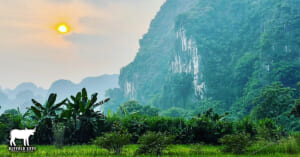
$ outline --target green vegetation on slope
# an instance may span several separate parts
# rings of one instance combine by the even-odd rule
[[[250,114],[253,108],[257,105],[253,101],[265,86],[271,85],[275,82],[281,82],[284,87],[296,88],[296,84],[300,79],[300,55],[299,51],[300,15],[300,2],[296,0],[197,0],[193,1],[187,0],[167,0],[153,21],[148,32],[140,42],[140,49],[134,61],[120,71],[120,88],[107,91],[107,95],[112,98],[110,109],[116,110],[118,106],[129,100],[136,100],[145,105],[152,105],[164,110],[172,108],[188,110],[202,107],[203,109],[212,108],[220,113],[232,112],[231,118],[238,119]],[[218,105],[210,106],[206,101],[218,102]]]

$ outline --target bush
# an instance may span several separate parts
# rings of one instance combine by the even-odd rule
[[[121,122],[121,126],[119,128],[125,127],[123,129],[128,131],[132,136],[131,140],[135,143],[138,141],[138,137],[142,135],[148,130],[148,126],[145,124],[145,120],[148,118],[146,116],[142,116],[135,114],[133,115],[127,116],[123,118],[122,118]]]
[[[188,121],[188,125],[190,129],[191,135],[193,135],[193,142],[204,142],[208,144],[218,144],[218,140],[225,135],[234,133],[233,132],[233,123],[227,120],[216,120],[213,118],[203,115],[197,118],[194,118]]]
[[[107,151],[114,152],[116,154],[121,154],[124,145],[126,145],[130,143],[130,141],[131,135],[127,133],[123,134],[120,132],[113,132],[111,133],[105,133],[103,137],[98,137],[94,140],[94,144],[95,144],[103,148],[109,150]]]
[[[165,133],[157,132],[159,133],[151,132],[147,132],[147,133],[140,137],[138,143],[141,144],[136,153],[139,154],[152,154],[161,155],[164,149],[174,141],[174,136],[169,136]]]
[[[270,119],[266,118],[259,121],[258,124],[257,129],[258,137],[264,139],[262,140],[273,141],[278,141],[284,134],[282,127],[278,127],[274,121]]]
[[[221,143],[225,146],[223,150],[221,151],[228,152],[233,152],[235,154],[243,154],[246,150],[247,147],[251,145],[250,139],[250,135],[245,133],[238,133],[236,134],[226,135],[222,138],[220,140]]]
[[[257,134],[257,130],[254,122],[253,121],[252,122],[250,118],[246,117],[244,119],[240,120],[235,123],[236,125],[236,131],[238,132],[242,132],[249,133],[251,138],[254,139],[255,135]]]

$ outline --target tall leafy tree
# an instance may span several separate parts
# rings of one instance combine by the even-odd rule
[[[295,105],[292,110],[291,113],[293,115],[296,117],[300,117],[300,90],[299,92],[299,98],[295,101]],[[300,89],[300,82],[298,82],[298,86]]]
[[[148,105],[144,106],[139,103],[138,101],[131,100],[124,103],[125,104],[120,105],[117,111],[117,113],[123,116],[125,116],[133,114],[145,115],[150,116],[157,116],[159,111],[160,110],[152,106]]]
[[[255,98],[254,102],[255,106],[251,114],[253,118],[258,120],[268,118],[272,119],[278,122],[280,120],[280,116],[284,113],[288,111],[293,104],[294,102],[294,89],[293,89],[289,87],[284,87],[281,83],[277,82],[263,88],[258,97]]]
[[[130,101],[129,101],[124,104],[120,105],[120,107],[119,107],[117,112],[122,115],[126,115],[124,116],[136,113],[140,113],[142,111],[143,107],[139,102],[132,100]]]

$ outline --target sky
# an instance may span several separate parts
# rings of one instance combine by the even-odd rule
[[[0,86],[3,88],[8,88],[12,89],[22,82],[34,82],[38,87],[48,88],[54,80],[65,79],[78,83],[84,78],[91,76],[98,76],[104,74],[118,74],[121,68],[130,63],[135,57],[139,47],[139,40],[147,31],[151,21],[159,10],[165,0],[0,0]],[[63,34],[59,33],[55,28],[62,23],[68,24],[70,32]]]

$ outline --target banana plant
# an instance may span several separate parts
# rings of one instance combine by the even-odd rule
[[[47,100],[44,104],[42,104],[37,101],[33,99],[32,100],[33,106],[31,106],[24,116],[26,116],[27,119],[31,119],[32,121],[36,121],[37,129],[36,135],[37,135],[35,140],[39,143],[46,144],[51,144],[53,141],[53,134],[52,130],[53,122],[59,120],[58,112],[59,112],[63,111],[62,106],[66,103],[67,99],[64,100],[56,104],[56,102],[57,95],[53,93],[51,94],[50,94]]]
[[[81,91],[76,94],[76,96],[71,96],[69,101],[69,99],[68,98],[66,105],[66,109],[62,111],[61,118],[67,120],[71,120],[73,123],[75,131],[71,132],[74,134],[77,134],[78,138],[89,140],[87,139],[91,137],[84,137],[87,135],[84,130],[87,130],[92,137],[94,132],[96,132],[97,127],[96,122],[101,119],[105,117],[104,116],[100,111],[95,111],[95,107],[96,108],[102,105],[110,100],[109,98],[97,102],[97,93],[93,94],[89,100],[87,92],[85,88],[84,87]]]
[[[34,117],[40,121],[47,118],[52,119],[54,119],[58,117],[57,114],[57,112],[63,110],[60,107],[66,103],[67,99],[65,99],[62,101],[56,104],[55,103],[57,96],[56,94],[52,93],[48,98],[48,99],[43,105],[37,101],[33,99],[32,100],[32,101],[34,105],[35,106],[31,106],[30,109],[34,114]]]
[[[103,116],[101,112],[99,111],[95,111],[94,109],[102,105],[110,100],[110,98],[100,101],[97,104],[97,93],[92,94],[91,99],[88,98],[88,96],[87,92],[85,88],[83,88],[82,91],[77,93],[76,96],[70,96],[71,100],[68,99],[66,105],[66,109],[62,112],[61,117],[66,119],[73,118],[73,120],[78,120],[80,116],[81,117],[88,117]]]

